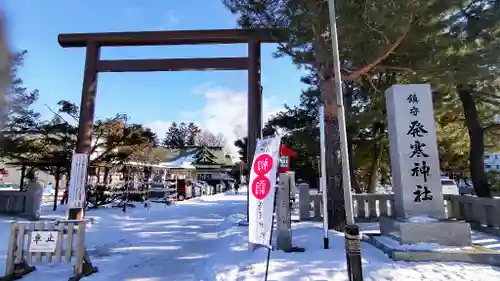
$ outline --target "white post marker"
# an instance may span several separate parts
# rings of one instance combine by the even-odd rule
[[[323,213],[324,240],[324,250],[329,248],[328,230],[327,193],[326,186],[327,188],[326,177],[326,154],[325,133],[324,110],[324,105],[320,103],[319,110],[319,120],[320,142],[320,166],[321,170],[320,183],[320,189],[322,193]]]
[[[58,231],[32,231],[31,238],[29,242],[29,252],[35,252],[48,253],[55,252],[58,239]]]
[[[274,203],[275,192],[277,177],[276,175],[278,167],[280,142],[282,137],[280,135],[267,138],[259,139],[257,143],[254,157],[250,172],[248,189],[249,187],[249,236],[248,234],[249,249],[254,250],[256,245],[259,245],[270,248],[271,232],[273,223]]]
[[[72,163],[71,167],[69,188],[68,195],[68,209],[80,209],[84,208],[86,194],[85,189],[87,177],[88,159],[88,155],[84,153],[74,153],[72,157]]]

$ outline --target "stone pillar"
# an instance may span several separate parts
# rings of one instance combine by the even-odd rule
[[[277,226],[277,233],[276,237],[277,241],[277,249],[285,251],[292,251],[291,219],[290,200],[290,174],[281,173],[279,177],[280,183],[278,189],[278,198],[276,206]]]
[[[397,239],[401,244],[411,244],[423,242],[452,246],[469,246],[471,242],[470,224],[464,222],[444,220],[445,214],[440,172],[431,88],[429,84],[413,84],[411,85],[394,85],[386,91],[386,102],[390,147],[390,154],[393,189],[395,201],[394,207],[396,218],[379,217],[381,234]]]
[[[38,181],[33,181],[27,185],[27,190],[28,196],[27,200],[31,203],[26,205],[26,214],[30,219],[34,220],[38,220],[40,217],[41,213],[41,209],[43,197],[43,189],[42,185],[39,184]]]
[[[290,196],[292,200],[296,200],[295,199],[297,193],[297,190],[295,182],[295,172],[293,171],[288,171],[287,173],[290,177]]]
[[[314,219],[317,220],[321,220],[322,216],[322,208],[321,210],[322,204],[322,195],[319,193],[313,197],[314,215]]]
[[[390,146],[390,153],[393,188],[395,199],[395,211],[397,217],[406,218],[416,216],[421,216],[437,218],[445,218],[438,150],[431,89],[429,84],[413,84],[409,85],[394,85],[386,91],[386,101]]]
[[[299,219],[302,221],[306,220],[310,220],[310,193],[309,185],[304,183],[300,183],[298,187],[299,187]]]

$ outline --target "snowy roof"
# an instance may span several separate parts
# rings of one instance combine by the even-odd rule
[[[189,147],[185,149],[169,149],[166,157],[165,158],[166,161],[158,164],[170,168],[196,168],[195,166],[199,163],[201,159],[209,160],[211,164],[224,166],[233,164],[231,158],[226,156],[222,148],[218,147],[214,148],[196,147]]]
[[[130,161],[131,162],[127,162],[126,165],[137,166],[144,166],[156,168],[162,168],[166,167],[163,165],[159,165],[162,163],[158,164],[153,164],[140,162],[136,162]]]
[[[166,168],[174,168],[191,169],[195,169],[196,167],[190,164],[192,163],[188,162],[177,162],[173,161],[175,162],[162,162],[157,165],[159,165]]]

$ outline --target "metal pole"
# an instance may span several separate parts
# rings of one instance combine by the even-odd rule
[[[345,112],[343,102],[342,79],[340,65],[340,58],[338,44],[338,37],[336,23],[336,19],[335,4],[334,0],[328,0],[331,31],[332,51],[334,68],[335,86],[338,107],[337,107],[340,141],[340,146],[342,162],[342,180],[344,192],[344,198],[347,226],[345,230],[345,237],[346,259],[348,270],[348,278],[352,281],[363,281],[362,269],[359,228],[354,222],[350,175],[350,168],[348,151],[347,136],[345,118]]]
[[[274,223],[271,226],[269,244],[270,246],[266,248],[268,249],[266,263],[266,267],[265,272],[264,281],[267,281],[268,279],[269,268],[271,252],[272,248],[272,241],[273,235]],[[274,198],[273,205],[273,210],[277,209],[276,208],[277,194],[277,188],[275,188]],[[271,221],[274,222],[275,217],[275,212],[273,212]]]
[[[329,249],[328,232],[328,221],[327,202],[327,198],[326,167],[326,161],[325,138],[325,133],[324,110],[324,105],[320,103],[319,110],[319,120],[320,142],[320,166],[321,170],[320,183],[320,187],[322,192],[323,214],[324,239],[324,249]]]
[[[350,166],[348,154],[348,149],[344,106],[343,101],[343,95],[341,73],[338,44],[338,39],[336,23],[335,5],[334,0],[328,0],[330,14],[331,34],[332,47],[334,70],[335,86],[338,108],[337,107],[340,139],[340,145],[342,164],[342,181],[344,192],[344,197],[346,213],[346,220],[349,225],[354,224],[353,209],[350,176]]]

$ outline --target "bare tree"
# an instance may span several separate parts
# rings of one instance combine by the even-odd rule
[[[207,130],[202,130],[201,132],[197,134],[195,141],[196,146],[215,147],[225,147],[226,145],[226,141],[225,137],[221,134],[216,135],[211,132]]]
[[[5,92],[7,88],[12,82],[11,78],[11,54],[8,48],[8,45],[6,41],[5,28],[5,21],[4,16],[2,11],[0,9],[0,109],[2,113],[5,109]],[[4,120],[0,120],[0,128],[2,127]]]

